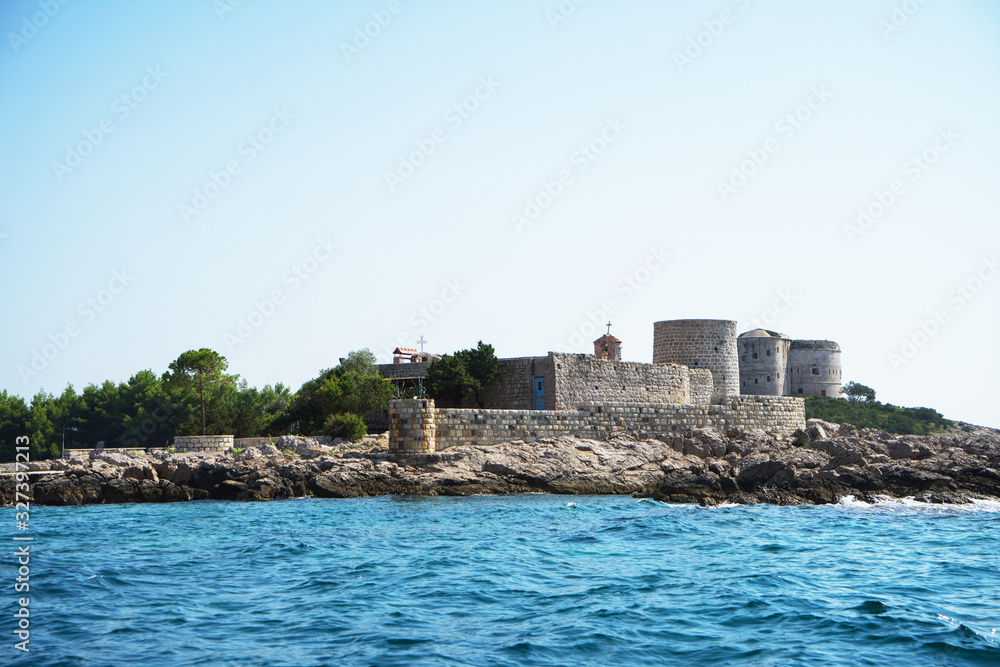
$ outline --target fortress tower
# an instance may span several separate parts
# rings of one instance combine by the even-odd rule
[[[788,356],[789,393],[798,396],[819,396],[840,397],[842,386],[841,357],[841,348],[836,342],[824,340],[794,340],[791,344]]]
[[[763,395],[782,396],[790,393],[789,376],[787,371],[789,351],[793,341],[785,334],[763,329],[755,329],[740,335],[737,342],[739,358],[740,393],[746,395]]]
[[[668,320],[654,323],[653,364],[678,363],[694,369],[708,369],[713,373],[713,397],[739,395],[739,368],[737,350],[737,326],[735,321],[723,320]]]

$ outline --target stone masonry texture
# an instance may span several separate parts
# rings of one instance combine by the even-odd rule
[[[714,384],[714,398],[739,395],[739,368],[736,343],[737,337],[737,325],[735,321],[723,320],[668,320],[654,323],[653,354],[653,364],[673,363],[686,365],[691,368],[706,368],[712,372]]]
[[[433,401],[400,399],[391,402],[390,411],[392,418],[389,449],[391,455],[427,455],[461,445],[489,445],[518,440],[527,442],[564,435],[604,440],[616,433],[626,433],[639,437],[660,437],[697,428],[714,428],[724,433],[732,429],[765,429],[784,436],[805,425],[804,400],[790,397],[754,396],[734,396],[712,405],[652,404],[614,402],[586,402],[577,410],[543,410],[435,409]]]

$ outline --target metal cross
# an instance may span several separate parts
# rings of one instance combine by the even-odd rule
[[[424,344],[427,342],[422,335],[421,335],[420,339],[416,342],[421,345],[421,353],[425,352],[424,351]]]
[[[612,325],[613,324],[609,321],[606,326],[608,327],[608,331],[607,334],[610,335],[610,328]]]

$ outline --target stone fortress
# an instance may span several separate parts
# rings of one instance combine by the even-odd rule
[[[785,434],[805,425],[804,395],[840,396],[840,346],[830,341],[794,341],[780,333],[757,329],[738,336],[735,320],[673,320],[654,323],[653,364],[621,361],[621,341],[608,333],[594,341],[594,355],[549,352],[546,356],[501,359],[505,374],[483,392],[484,407],[437,408],[430,398],[397,399],[390,402],[390,453],[397,455],[428,455],[462,444],[487,444],[569,435],[602,440],[623,431],[639,437],[671,436],[695,428],[715,428],[721,430],[760,428]],[[420,389],[428,368],[438,356],[399,348],[392,363],[378,366],[383,376],[394,380],[402,395]]]
[[[793,340],[783,334],[763,329],[755,329],[739,335],[738,341],[740,393],[748,395],[794,395],[839,397],[842,389],[841,350],[836,342],[824,340]]]

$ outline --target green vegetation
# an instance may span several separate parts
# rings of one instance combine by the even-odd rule
[[[224,375],[228,367],[228,361],[223,356],[208,348],[203,348],[199,350],[190,350],[182,354],[174,361],[169,364],[169,371],[163,375],[164,384],[173,389],[196,388],[199,393],[201,409],[201,435],[206,435],[206,410],[205,391],[208,387],[235,382],[234,376]]]
[[[342,413],[330,416],[325,423],[325,434],[333,438],[341,438],[346,439],[352,442],[359,442],[368,433],[363,419],[355,414],[347,413]]]
[[[180,355],[161,376],[148,369],[136,373],[127,382],[91,384],[78,393],[70,384],[58,397],[40,390],[28,403],[21,397],[0,390],[0,461],[14,461],[15,437],[29,436],[31,461],[61,456],[64,436],[66,448],[92,448],[102,441],[107,448],[143,449],[166,447],[175,435],[231,434],[238,438],[265,436],[288,433],[326,434],[326,421],[334,414],[357,414],[346,434],[358,438],[358,423],[363,428],[362,416],[387,407],[393,385],[377,375],[374,355],[368,350],[352,352],[337,368],[324,371],[294,394],[281,383],[257,389],[227,373],[227,360],[216,352],[205,348]],[[179,451],[171,446],[168,453]]]
[[[322,371],[319,376],[304,383],[289,403],[285,411],[272,421],[272,428],[287,433],[330,434],[328,421],[332,416],[349,414],[355,416],[364,430],[363,417],[388,408],[388,401],[393,395],[393,384],[379,375],[375,366],[376,358],[369,349],[351,352],[337,367]],[[367,433],[365,429],[361,436]]]
[[[875,400],[875,391],[871,388],[865,385],[850,381],[842,388],[842,392],[852,404],[857,404],[863,402],[871,402]]]
[[[847,398],[805,397],[806,419],[820,419],[835,423],[849,423],[861,428],[875,428],[898,434],[926,435],[952,425],[952,422],[946,419],[937,411],[930,408],[907,408],[881,403],[875,400],[875,391],[869,387],[854,382],[850,382],[842,389]]]
[[[446,355],[436,362],[428,369],[426,386],[429,396],[440,402],[442,407],[458,407],[467,396],[473,397],[478,407],[483,408],[483,390],[503,375],[503,367],[495,354],[493,346],[479,341],[476,348],[458,351],[453,355]]]

